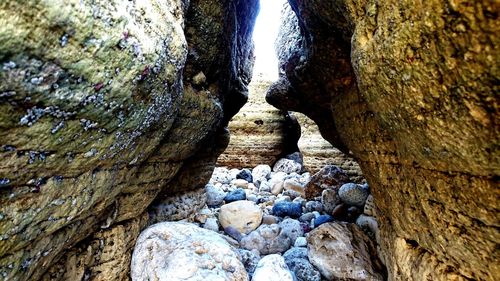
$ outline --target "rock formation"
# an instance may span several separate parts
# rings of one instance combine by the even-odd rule
[[[351,157],[343,153],[323,138],[317,125],[309,118],[303,114],[296,112],[292,113],[296,117],[301,129],[301,134],[297,144],[303,158],[304,167],[312,174],[319,172],[321,168],[326,165],[334,165],[340,167],[349,175],[350,179],[356,182],[361,182],[363,179],[361,169],[355,160]]]
[[[498,145],[500,139],[498,87],[500,47],[498,16],[500,9],[499,4],[491,1],[447,1],[443,0],[421,1],[405,0],[367,1],[317,1],[289,0],[293,11],[289,10],[278,41],[281,73],[280,80],[271,87],[266,99],[280,109],[303,112],[316,122],[325,138],[346,154],[351,152],[360,165],[379,209],[381,245],[390,280],[495,280],[500,272],[498,249],[500,239],[498,210],[500,163]]]
[[[254,75],[252,82],[249,85],[249,98],[247,104],[245,104],[239,113],[235,115],[229,123],[229,128],[231,135],[229,144],[226,150],[220,156],[217,162],[217,166],[226,166],[231,168],[254,167],[261,164],[273,165],[278,158],[289,153],[296,151],[297,147],[297,140],[301,131],[296,120],[285,111],[281,111],[270,105],[265,100],[265,95],[267,90],[272,83],[268,78],[262,75]]]
[[[122,280],[127,278],[131,249],[141,228],[145,226],[144,211],[156,197],[158,205],[168,195],[202,187],[208,181],[218,154],[227,145],[228,135],[223,127],[245,102],[253,63],[251,32],[258,5],[256,1],[180,1],[114,1],[1,1],[0,8],[0,141],[1,149],[0,186],[0,278],[11,280],[89,280]]]

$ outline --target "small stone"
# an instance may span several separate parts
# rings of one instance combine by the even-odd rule
[[[333,217],[329,215],[320,215],[319,217],[315,218],[314,224],[314,228],[316,228],[325,223],[334,221]]]
[[[278,202],[280,203],[275,203],[272,209],[273,214],[277,216],[282,217],[288,216],[293,218],[297,218],[301,216],[302,212],[302,208],[301,204],[289,202]]]
[[[294,281],[293,274],[289,271],[287,266],[283,257],[277,254],[272,254],[262,258],[258,263],[252,278],[252,281]]]
[[[200,71],[198,74],[197,74],[192,78],[193,84],[198,86],[203,85],[206,81],[206,77],[204,73]]]
[[[271,215],[264,215],[262,220],[262,224],[266,224],[268,225],[275,224],[279,223],[279,218],[275,216]]]
[[[244,189],[240,188],[230,192],[225,196],[224,201],[227,203],[229,203],[242,200],[246,200],[246,193]]]
[[[250,201],[257,203],[259,199],[258,199],[257,195],[253,194],[247,194],[247,200]]]
[[[341,202],[337,194],[337,191],[332,189],[325,189],[327,190],[323,190],[321,197],[321,202],[323,206],[324,211],[329,214],[331,214],[337,205],[341,203]]]
[[[294,247],[287,251],[283,256],[288,267],[295,275],[298,281],[321,281],[321,275],[319,271],[314,268],[308,259],[307,253],[307,249],[302,247]]]
[[[298,163],[293,160],[283,158],[279,160],[278,160],[273,167],[273,171],[276,172],[284,172],[288,174],[295,172],[295,173],[299,173],[302,169],[302,164]]]
[[[307,223],[311,222],[312,219],[316,217],[315,216],[314,213],[310,212],[306,213],[305,213],[299,217],[299,221],[301,222],[305,222]]]
[[[305,186],[305,190],[306,198],[309,199],[322,195],[323,190],[328,189],[338,190],[345,183],[349,182],[349,178],[345,171],[338,167],[333,165],[328,165],[323,167],[320,171],[313,175],[309,181]]]
[[[315,201],[308,201],[305,205],[305,211],[308,212],[314,212],[312,211],[322,212],[323,210],[323,204],[321,202]]]
[[[347,218],[347,210],[348,208],[346,204],[342,203],[338,205],[335,208],[331,213],[333,218],[337,220],[346,220]]]
[[[208,206],[220,206],[223,202],[223,201],[227,194],[222,189],[222,188],[214,186],[213,184],[208,184],[205,186],[206,198],[207,196],[206,202]]]
[[[339,197],[342,201],[348,205],[352,206],[363,207],[367,198],[369,193],[368,189],[364,186],[358,184],[352,183],[348,183],[341,186],[338,192]]]
[[[237,179],[237,175],[241,172],[239,169],[233,168],[234,169],[230,169],[229,172],[231,180],[233,180]]]
[[[283,184],[284,189],[287,190],[291,190],[296,192],[300,194],[301,197],[305,197],[305,191],[303,186],[295,179],[286,179]]]
[[[238,253],[240,254],[241,260],[250,277],[252,277],[257,265],[261,258],[259,252],[256,250],[251,250],[251,251],[244,249],[238,249]]]
[[[232,179],[230,173],[228,169],[224,167],[216,167],[213,172],[210,181],[210,183],[213,183],[218,182],[224,184],[228,184],[230,183]]]
[[[238,231],[235,227],[229,226],[228,226],[224,228],[224,232],[234,239],[238,241],[242,240],[243,236],[240,231]]]
[[[297,238],[303,236],[304,234],[302,227],[299,221],[297,220],[292,219],[288,218],[279,223],[279,225],[281,228],[281,233],[290,238],[291,243],[293,244]]]
[[[254,184],[258,181],[263,181],[267,180],[270,175],[271,171],[271,167],[268,165],[257,165],[252,171],[252,175]]]
[[[207,218],[203,226],[203,228],[213,231],[218,232],[219,228],[218,220],[215,218]]]
[[[286,178],[287,174],[283,172],[277,172],[272,175],[270,181],[269,179],[269,183],[271,186],[271,193],[275,194],[276,195],[280,194],[283,190],[284,186],[283,187],[285,176]]]
[[[346,221],[351,222],[355,222],[359,215],[362,213],[360,209],[354,206],[350,206],[347,210],[347,214]]]
[[[289,196],[281,195],[279,196],[278,196],[274,202],[275,203],[286,202],[290,202],[292,201],[290,197]]]
[[[295,240],[294,247],[307,247],[307,241],[305,237],[299,237]]]
[[[380,236],[378,224],[375,218],[374,217],[363,215],[361,215],[357,218],[356,223],[369,237],[377,241],[378,243],[380,240]]]
[[[236,179],[241,179],[245,180],[250,183],[254,182],[253,181],[252,172],[248,169],[243,169],[236,175]]]
[[[244,189],[248,188],[249,184],[246,180],[240,179],[235,179],[231,181],[231,184],[237,187],[246,188]]]
[[[305,206],[307,202],[306,199],[305,199],[301,197],[296,197],[296,198],[292,200],[292,202],[301,204],[301,206]]]
[[[257,228],[261,223],[263,214],[261,209],[254,202],[242,200],[223,205],[220,209],[219,218],[220,223],[225,230],[229,225],[233,227],[242,233],[248,233]]]
[[[259,192],[271,192],[271,186],[268,181],[264,180],[260,182],[259,187]]]

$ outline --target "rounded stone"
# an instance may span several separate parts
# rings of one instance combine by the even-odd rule
[[[224,229],[230,226],[233,227],[240,232],[246,234],[257,228],[261,224],[263,213],[261,209],[254,202],[242,200],[223,205],[220,209],[219,218],[220,223]]]
[[[301,216],[302,214],[302,208],[301,204],[297,203],[289,202],[277,202],[279,203],[275,203],[272,209],[272,211],[275,216],[284,217],[288,216],[293,218],[297,218]]]
[[[219,187],[215,186],[211,184],[207,184],[205,187],[206,197],[206,204],[209,206],[218,206],[222,204],[225,197],[226,197],[227,193],[223,191],[223,189]]]
[[[288,174],[295,172],[295,173],[299,173],[302,169],[302,165],[299,163],[295,161],[290,159],[283,158],[279,160],[278,160],[273,167],[273,171],[276,172],[284,172]]]
[[[246,193],[244,189],[240,188],[239,188],[230,192],[225,196],[224,201],[227,203],[229,203],[246,199]]]
[[[289,270],[287,266],[283,257],[277,254],[272,254],[264,257],[259,261],[251,281],[273,281],[277,280],[282,281],[294,281],[293,275]]]
[[[338,193],[340,200],[348,205],[360,207],[363,207],[367,198],[369,194],[369,192],[367,188],[361,185],[360,185],[353,183],[349,183],[342,185],[339,190]]]
[[[321,215],[315,219],[314,222],[314,226],[315,228],[325,223],[334,221],[333,217],[329,215]]]
[[[236,175],[236,179],[241,179],[245,180],[250,183],[253,182],[252,172],[248,169],[243,169]]]

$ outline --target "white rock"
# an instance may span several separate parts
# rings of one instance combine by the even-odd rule
[[[308,257],[310,261],[321,273],[327,280],[383,280],[381,275],[375,271],[372,265],[370,253],[375,251],[369,239],[357,225],[345,223],[325,223],[310,232],[307,238],[308,246]]]
[[[301,197],[305,197],[305,190],[303,185],[295,179],[293,178],[289,178],[284,181],[283,186],[285,190],[291,190],[296,192],[300,194]]]
[[[249,184],[246,180],[242,179],[235,179],[231,181],[231,184],[238,187],[244,188],[248,188]]]
[[[254,230],[261,224],[263,213],[261,209],[253,202],[244,200],[240,200],[223,205],[220,209],[219,220],[223,228],[231,226],[240,232],[246,234]]]
[[[191,224],[175,222],[164,222],[151,226],[142,232],[137,240],[132,256],[131,267],[131,277],[133,281],[151,280],[164,281],[199,280],[211,281],[222,280],[242,281],[247,279],[247,273],[235,249],[228,244],[220,235],[212,231],[200,228]]]
[[[289,238],[290,238],[291,244],[294,244],[296,239],[304,235],[303,229],[299,221],[293,219],[288,218],[279,223],[279,225],[281,228],[281,233]]]
[[[219,229],[218,220],[215,218],[207,218],[203,226],[203,228],[213,231],[217,232]]]
[[[271,225],[262,225],[256,230],[241,239],[240,244],[241,247],[248,250],[252,250],[254,249],[259,251],[261,255],[265,255],[285,252],[285,251],[289,249],[291,245],[291,239],[283,233],[281,233],[281,227],[275,223]]]
[[[253,275],[252,281],[294,281],[293,276],[289,270],[287,266],[283,257],[277,254],[272,254],[262,258],[258,263],[258,264]]]
[[[258,181],[267,180],[271,172],[271,167],[268,165],[259,165],[254,168],[253,168],[252,172],[253,182],[255,183]]]
[[[294,247],[307,247],[307,241],[305,237],[299,237],[295,240]]]
[[[380,234],[378,225],[377,220],[373,217],[372,216],[360,215],[356,221],[356,224],[363,230],[371,232],[378,243],[380,243]]]
[[[293,173],[299,173],[302,169],[302,165],[299,163],[289,159],[283,158],[279,160],[278,160],[273,167],[273,171],[276,172],[280,172],[278,171],[284,172],[288,174]]]
[[[272,174],[270,181],[269,179],[269,183],[271,186],[271,193],[277,195],[282,192],[284,180],[287,175],[286,173],[282,172],[277,172]]]
[[[229,171],[226,167],[216,167],[213,172],[211,177],[210,182],[211,183],[220,182],[218,183],[228,184],[230,183],[232,179],[231,175]]]

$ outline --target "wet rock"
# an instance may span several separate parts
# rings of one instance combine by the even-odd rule
[[[226,280],[246,280],[247,274],[243,265],[239,259],[238,253],[217,233],[200,228],[193,225],[184,223],[164,222],[152,226],[143,231],[136,242],[131,263],[131,280],[183,280],[187,279],[196,280],[215,280],[222,277]]]
[[[262,258],[259,262],[253,276],[252,281],[278,281],[276,280],[285,281],[295,281],[285,262],[282,256],[276,254],[272,254]]]
[[[232,191],[228,193],[227,194],[224,198],[224,200],[226,203],[230,203],[235,201],[244,200],[246,199],[246,193],[244,189],[239,188],[237,189]]]
[[[299,163],[289,159],[283,158],[279,160],[278,160],[273,167],[273,171],[276,172],[284,172],[288,174],[293,173],[300,173],[302,169],[302,165]]]
[[[224,229],[230,226],[242,233],[248,233],[255,229],[261,224],[263,213],[261,209],[254,202],[246,201],[236,201],[231,203],[223,205],[220,209],[219,218],[220,223]]]
[[[308,244],[308,257],[311,263],[320,271],[323,276],[329,280],[341,279],[356,280],[384,280],[373,266],[372,261],[374,258],[375,252],[374,248],[369,239],[355,224],[339,223],[326,223],[310,232],[307,238]]]
[[[365,186],[353,183],[348,183],[341,186],[338,192],[338,195],[341,201],[351,206],[363,207],[367,198],[369,194],[368,190]]]
[[[243,169],[236,175],[236,179],[242,179],[250,183],[253,182],[252,172],[248,169]]]
[[[317,217],[316,217],[314,221],[314,228],[316,228],[325,223],[334,221],[333,217],[329,215],[321,215]]]
[[[274,204],[274,205],[272,209],[273,214],[280,217],[284,217],[288,216],[293,218],[297,218],[301,216],[302,212],[302,208],[301,204],[290,202],[281,202]]]
[[[220,206],[223,202],[227,194],[222,188],[214,186],[213,184],[208,184],[205,186],[206,198],[206,202],[208,206]]]
[[[312,176],[310,180],[305,187],[305,194],[306,198],[311,199],[320,196],[325,189],[330,189],[337,190],[344,184],[349,182],[349,178],[345,171],[340,168],[336,166],[331,165],[327,165],[318,172]]]

